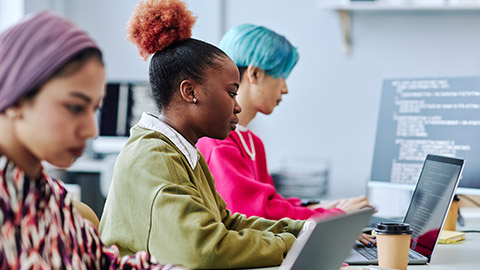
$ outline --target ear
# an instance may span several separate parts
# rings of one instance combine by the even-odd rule
[[[18,110],[15,108],[11,107],[5,110],[5,114],[8,118],[13,120],[14,119],[18,118]]]
[[[20,101],[17,101],[16,103],[5,110],[5,115],[9,118],[14,120],[23,118],[23,112],[22,110],[25,105],[26,101],[24,100]]]
[[[195,96],[195,89],[197,86],[197,84],[190,80],[183,80],[180,84],[180,92],[182,99],[189,103],[196,103],[197,101],[196,97]]]
[[[265,74],[264,70],[261,69],[252,65],[249,65],[246,70],[244,75],[248,80],[250,84],[259,84],[265,75]]]

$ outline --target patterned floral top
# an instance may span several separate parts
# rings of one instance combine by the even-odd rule
[[[130,256],[120,257],[116,246],[107,247],[103,244],[95,227],[88,221],[84,220],[72,205],[71,197],[60,181],[51,178],[44,174],[42,179],[34,180],[30,178],[16,165],[0,153],[0,269],[171,269],[173,265],[159,265],[152,256],[145,252],[140,252]]]

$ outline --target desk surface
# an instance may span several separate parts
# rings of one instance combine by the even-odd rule
[[[438,244],[436,250],[432,257],[432,261],[427,265],[417,266],[409,266],[408,269],[480,269],[480,233],[467,233],[466,239],[457,244]]]
[[[433,270],[460,269],[480,269],[480,233],[466,233],[466,239],[456,244],[438,244],[432,257],[431,261],[428,265],[414,266],[409,266],[408,269],[429,269]],[[457,230],[480,230],[480,218],[476,213],[475,216],[469,217],[466,219],[466,223],[464,227],[457,227]],[[467,210],[466,208],[463,212]]]
[[[480,233],[466,233],[466,239],[456,244],[438,244],[433,255],[430,263],[426,265],[414,265],[408,266],[408,270],[420,270],[424,269],[435,270],[467,270],[480,269]],[[480,217],[475,216],[467,219],[464,227],[457,227],[457,230],[480,230]],[[350,266],[342,268],[342,270],[352,270],[369,269],[365,266]],[[266,268],[257,268],[264,270],[274,270],[279,268],[277,267],[270,267]]]
[[[466,239],[456,244],[437,244],[436,248],[433,255],[430,263],[426,265],[414,265],[408,266],[408,269],[415,270],[427,269],[432,270],[467,270],[480,269],[480,233],[466,233]],[[469,217],[466,221],[465,227],[457,227],[457,230],[480,230],[480,217]],[[351,266],[344,269],[362,269],[362,266]]]

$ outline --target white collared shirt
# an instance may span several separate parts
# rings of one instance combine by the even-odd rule
[[[151,113],[143,112],[141,118],[138,123],[139,126],[148,129],[161,133],[164,135],[176,145],[188,161],[192,169],[196,169],[195,168],[200,157],[197,148],[193,145],[188,142],[178,131],[171,127],[161,120],[161,116],[157,116]]]

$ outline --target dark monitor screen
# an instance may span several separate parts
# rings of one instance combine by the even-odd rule
[[[106,86],[106,93],[103,102],[102,108],[99,115],[99,136],[129,136],[129,129],[140,119],[142,112],[148,112],[157,113],[157,109],[153,101],[150,96],[150,90],[148,82],[108,82]]]
[[[480,138],[480,77],[462,77],[458,78],[408,79],[386,79],[383,84],[370,183],[389,183],[411,185],[415,185],[420,173],[423,161],[428,154],[458,157],[465,159],[467,164],[464,170],[462,179],[459,185],[458,193],[473,194],[480,194]]]

